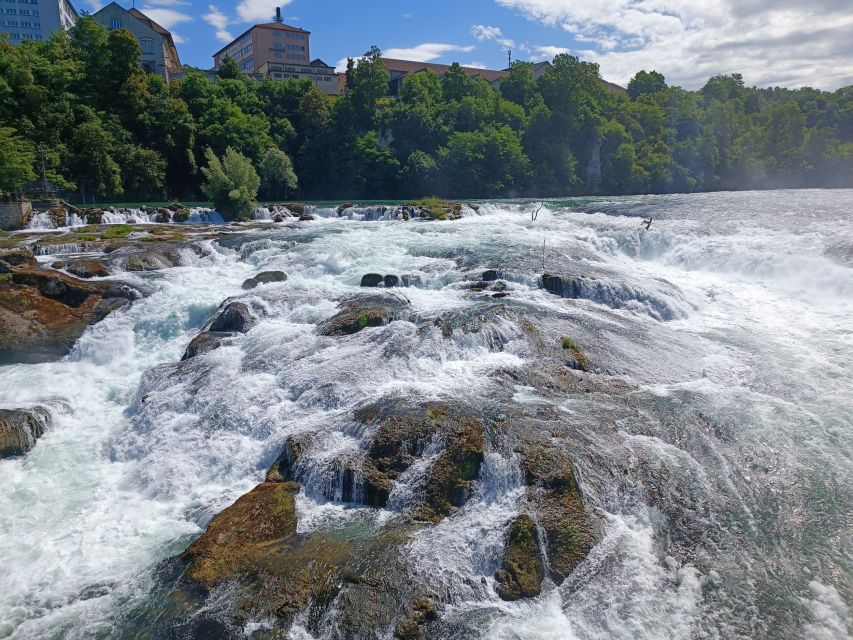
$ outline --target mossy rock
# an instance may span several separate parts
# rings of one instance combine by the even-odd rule
[[[295,496],[300,486],[292,482],[264,482],[212,519],[205,533],[190,546],[184,554],[191,561],[185,576],[203,586],[210,587],[236,576],[256,564],[272,551],[269,543],[280,542],[296,532],[297,518],[295,507]]]
[[[538,520],[546,539],[545,551],[549,561],[550,577],[559,585],[583,561],[600,537],[599,527],[585,509],[581,491],[575,478],[571,462],[564,453],[550,446],[527,447],[520,450],[522,466],[531,500],[538,514]]]
[[[509,526],[506,535],[506,544],[500,569],[495,574],[498,595],[505,600],[512,601],[539,595],[544,577],[544,566],[535,522],[528,514],[521,514],[514,519]]]
[[[560,341],[563,350],[568,351],[572,354],[573,362],[569,363],[571,367],[585,372],[588,371],[588,363],[587,358],[575,342],[570,338],[566,337],[562,337]]]

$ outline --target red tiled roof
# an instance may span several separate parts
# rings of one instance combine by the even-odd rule
[[[443,75],[450,69],[450,65],[423,62],[394,59],[382,57],[381,59],[387,71],[408,74],[426,70],[431,71],[439,75]],[[461,69],[468,77],[481,77],[485,79],[489,82],[493,82],[507,75],[507,71],[490,70],[463,66]]]

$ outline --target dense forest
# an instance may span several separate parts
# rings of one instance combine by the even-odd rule
[[[211,173],[222,172],[245,156],[257,170],[261,199],[404,198],[433,194],[451,197],[542,196],[581,194],[617,194],[787,187],[853,187],[853,86],[829,93],[812,89],[747,88],[739,74],[712,77],[699,92],[671,86],[656,72],[638,72],[623,93],[612,90],[601,79],[598,66],[565,54],[555,57],[552,68],[535,80],[532,65],[518,61],[497,89],[480,79],[469,79],[456,64],[441,78],[427,71],[406,76],[399,99],[387,98],[388,77],[376,48],[348,66],[346,95],[327,97],[306,81],[259,81],[245,76],[228,60],[213,82],[201,71],[188,70],[182,80],[169,83],[138,68],[139,45],[127,30],[108,31],[84,16],[71,31],[42,42],[28,41],[14,47],[0,40],[0,192],[19,192],[23,184],[46,177],[52,183],[87,200],[194,199],[210,193]]]

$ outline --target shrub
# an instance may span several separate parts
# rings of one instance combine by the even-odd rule
[[[111,226],[102,233],[102,238],[107,239],[123,238],[127,236],[133,231],[133,227],[131,225],[123,224]]]
[[[240,152],[228,147],[221,161],[209,147],[204,153],[209,165],[200,169],[207,180],[201,189],[212,201],[215,209],[227,220],[248,220],[255,206],[260,179],[250,160]]]

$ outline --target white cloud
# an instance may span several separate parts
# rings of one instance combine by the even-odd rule
[[[239,22],[270,22],[275,13],[275,7],[278,6],[283,8],[290,4],[294,0],[278,0],[278,5],[273,4],[268,0],[241,0],[236,7],[237,17]]]
[[[194,20],[192,16],[173,9],[144,6],[140,10],[152,20],[166,29],[171,31],[176,25],[186,22],[190,22]]]
[[[550,45],[545,45],[543,46],[534,46],[532,58],[537,61],[546,60],[552,60],[556,55],[570,53],[570,49],[562,47]]]
[[[475,62],[462,63],[461,66],[470,68],[481,69],[487,69],[487,67],[484,63],[473,61]]]
[[[215,5],[208,5],[208,12],[202,16],[205,22],[209,24],[216,30],[216,39],[223,43],[227,43],[233,40],[233,36],[228,30],[229,21],[227,16],[220,11]]]
[[[502,47],[511,49],[516,47],[515,42],[511,39],[503,37],[502,31],[499,27],[482,25],[473,25],[471,31],[472,36],[479,42],[483,42],[492,40]]]
[[[589,48],[578,53],[584,58],[599,63],[605,78],[625,84],[640,69],[655,69],[665,74],[669,82],[691,88],[701,86],[710,76],[721,73],[741,72],[748,83],[762,85],[811,86],[833,88],[853,83],[853,14],[849,0],[696,0],[495,0],[499,5],[519,11],[528,18],[565,31],[577,42],[587,43]]]
[[[450,44],[434,43],[426,43],[410,48],[391,48],[383,51],[383,56],[390,58],[416,61],[421,62],[429,62],[441,57],[449,53],[461,52],[466,53],[473,51],[474,46],[462,46]]]

